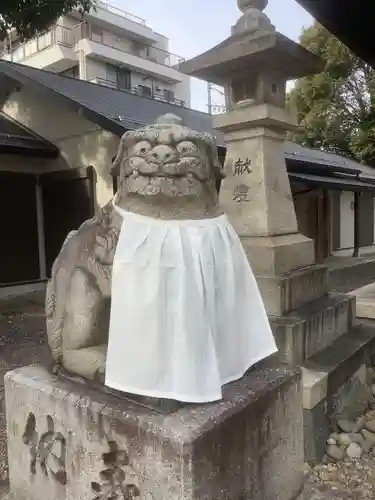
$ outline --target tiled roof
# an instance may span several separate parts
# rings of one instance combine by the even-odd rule
[[[302,162],[330,167],[332,169],[337,168],[348,169],[361,172],[363,174],[371,175],[375,176],[375,168],[365,165],[343,156],[334,154],[319,150],[304,147],[298,144],[291,142],[285,142],[285,155],[286,159],[298,161]]]
[[[56,93],[91,120],[104,128],[120,135],[126,130],[138,128],[154,122],[158,116],[167,113],[173,113],[181,117],[187,126],[200,132],[206,131],[216,136],[219,146],[224,144],[222,133],[212,128],[212,117],[205,113],[129,93],[111,88],[22,65],[4,61],[0,61],[0,72],[17,81],[30,85],[37,85],[40,89]],[[342,168],[355,170],[370,176],[375,175],[375,169],[341,156],[307,148],[291,142],[286,142],[285,147],[286,161],[298,161],[302,164],[312,164],[324,166],[329,169]]]
[[[77,79],[59,75],[27,66],[4,61],[0,61],[0,72],[4,72],[10,77],[22,82],[26,80],[30,83],[36,83],[47,89],[51,90],[72,101],[78,106],[82,106],[88,110],[105,118],[109,127],[122,122],[125,132],[126,126],[126,119],[140,125],[153,123],[161,115],[167,113],[174,113],[181,117],[187,126],[199,132],[208,131],[217,136],[217,132],[213,131],[210,115],[176,105],[144,97]]]
[[[27,151],[31,156],[57,156],[58,152],[58,148],[44,139],[38,137],[30,131],[21,126],[21,125],[1,114],[0,115],[0,150],[3,152],[19,153]]]

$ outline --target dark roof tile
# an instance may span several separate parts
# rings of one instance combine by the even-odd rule
[[[187,126],[199,132],[208,132],[216,136],[219,146],[224,144],[223,135],[212,127],[212,117],[205,113],[118,90],[27,66],[4,61],[0,61],[0,72],[4,73],[17,81],[26,81],[36,83],[47,89],[56,93],[72,102],[76,109],[83,108],[88,112],[89,119],[95,122],[100,117],[104,117],[105,123],[97,123],[103,127],[113,131],[115,126],[118,133],[122,133],[126,130],[137,128],[154,122],[158,116],[167,113],[173,113],[181,117]],[[356,169],[364,173],[371,175],[375,174],[375,169],[341,156],[307,148],[291,142],[285,142],[285,155],[287,160],[295,159],[305,163],[313,163],[333,168],[338,167]]]
[[[142,125],[153,123],[161,114],[172,113],[180,116],[187,126],[199,132],[208,131],[218,136],[218,132],[213,130],[211,116],[205,113],[165,102],[158,101],[153,99],[132,94],[127,92],[64,76],[31,67],[4,61],[0,61],[0,70],[17,80],[17,77],[30,79],[74,101],[78,104],[113,121],[121,123],[119,117],[123,118],[124,129],[126,129],[126,120]]]

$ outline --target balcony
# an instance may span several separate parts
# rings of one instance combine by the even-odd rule
[[[64,71],[73,65],[76,61],[76,56],[73,50],[74,43],[72,30],[62,26],[56,25],[49,31],[44,34],[24,43],[11,46],[7,48],[4,52],[0,54],[0,58],[6,60],[31,66],[41,69],[46,69],[57,72]]]
[[[86,39],[114,49],[134,55],[168,67],[174,67],[186,60],[182,57],[158,48],[152,45],[131,41],[125,38],[121,38],[115,37],[109,32],[99,29],[95,26],[87,22],[83,22],[72,29],[74,42],[77,43],[79,40]]]
[[[187,77],[173,68],[185,60],[183,58],[155,47],[115,36],[108,32],[97,28],[86,22],[82,22],[72,29],[57,25],[48,32],[20,45],[14,46],[0,54],[0,58],[14,62],[20,62],[41,69],[46,69],[56,72],[62,72],[77,64],[77,48],[85,55],[118,65],[123,65],[166,81],[178,83],[187,81]]]
[[[186,105],[185,101],[174,97],[173,93],[170,93],[167,91],[151,89],[147,87],[138,86],[134,86],[128,89],[122,88],[115,82],[110,81],[100,78],[93,78],[88,81],[95,84],[108,87],[116,90],[120,90],[129,93],[143,97],[154,99],[159,101],[168,103],[183,107],[187,106]]]
[[[116,33],[121,36],[129,37],[135,40],[142,41],[146,43],[153,44],[164,38],[163,36],[153,31],[146,23],[144,19],[127,12],[121,9],[108,4],[104,1],[98,0],[96,4],[96,9],[92,9],[89,13],[84,16],[86,20],[102,28]],[[76,9],[71,14],[78,19],[82,19],[81,15]]]
[[[120,17],[142,25],[146,27],[146,23],[145,19],[141,18],[109,4],[105,2],[99,1],[96,6],[96,9],[102,9]]]
[[[95,28],[87,22],[84,22],[73,28],[73,39],[77,44],[77,48],[83,51],[86,56],[93,57],[114,64],[124,65],[165,80],[165,81],[178,83],[186,81],[187,77],[175,69],[177,65],[184,61],[184,58],[158,48],[154,46],[130,41],[124,38],[117,38],[108,32]]]

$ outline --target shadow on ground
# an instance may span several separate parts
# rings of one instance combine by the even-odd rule
[[[18,367],[37,363],[48,364],[50,360],[49,349],[46,342],[44,307],[44,294],[34,293],[20,297],[0,300],[0,482],[7,479],[6,442],[4,394],[4,387],[3,382],[5,373]]]

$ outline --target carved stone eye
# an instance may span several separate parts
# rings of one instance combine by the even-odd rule
[[[179,152],[181,156],[187,156],[196,155],[200,152],[199,151],[197,147],[193,142],[189,141],[183,141],[178,144],[176,148],[178,152]]]
[[[147,154],[151,149],[152,148],[151,144],[147,141],[140,141],[140,142],[136,144],[133,148],[133,150],[134,154],[142,156]]]

